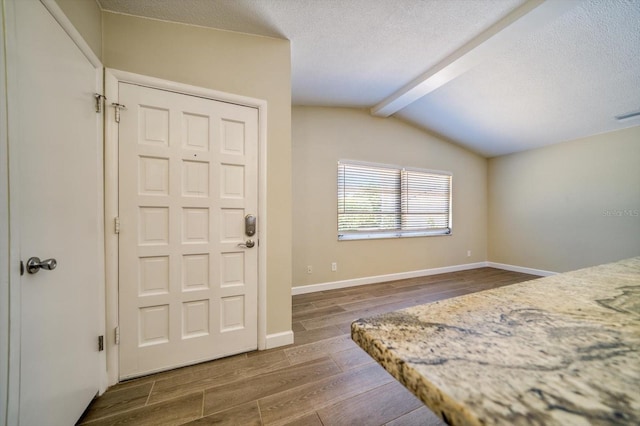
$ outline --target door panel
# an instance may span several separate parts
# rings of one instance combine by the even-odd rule
[[[257,109],[119,82],[119,103],[125,105],[119,126],[119,203],[120,225],[119,246],[120,278],[120,378],[127,378],[246,351],[257,349],[257,248],[239,246],[247,240],[244,225],[245,214],[257,214]]]
[[[11,166],[17,169],[18,181],[13,183],[10,202],[18,205],[19,246],[21,259],[25,261],[32,256],[57,259],[57,269],[22,276],[20,280],[21,303],[20,310],[20,396],[19,411],[20,425],[63,425],[74,424],[99,389],[99,371],[98,338],[100,327],[99,291],[104,286],[102,245],[101,186],[102,147],[98,136],[101,116],[95,112],[93,95],[97,85],[97,71],[40,2],[33,0],[14,1],[17,58],[8,58],[15,63],[17,93],[10,107],[11,123],[15,124],[16,149]]]

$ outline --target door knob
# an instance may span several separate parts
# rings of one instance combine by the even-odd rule
[[[251,248],[255,246],[255,242],[253,240],[249,239],[244,243],[238,244],[238,247],[249,248]]]
[[[37,273],[41,269],[52,270],[56,268],[57,264],[56,259],[47,259],[42,261],[37,257],[32,257],[28,259],[26,266],[27,266],[27,273],[33,274]]]

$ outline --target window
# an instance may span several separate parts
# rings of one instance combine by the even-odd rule
[[[451,234],[451,195],[452,177],[450,173],[349,161],[339,161],[338,166],[338,240],[404,237]]]

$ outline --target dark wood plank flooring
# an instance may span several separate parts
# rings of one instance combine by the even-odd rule
[[[248,353],[165,372],[121,383],[94,400],[79,423],[90,425],[134,424],[139,425],[320,425],[329,426],[348,425],[379,426],[443,425],[439,419],[374,361],[350,339],[350,324],[354,319],[538,278],[530,275],[489,268],[472,270],[293,296],[293,328],[296,343],[285,347]]]

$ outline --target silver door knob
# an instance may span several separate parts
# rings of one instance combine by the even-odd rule
[[[32,257],[28,259],[26,266],[27,266],[27,273],[33,274],[37,273],[41,269],[52,270],[56,268],[57,264],[56,259],[47,259],[42,261],[37,257]]]
[[[242,243],[238,244],[238,247],[249,248],[251,248],[255,246],[255,242],[253,240],[249,239],[244,243]]]

